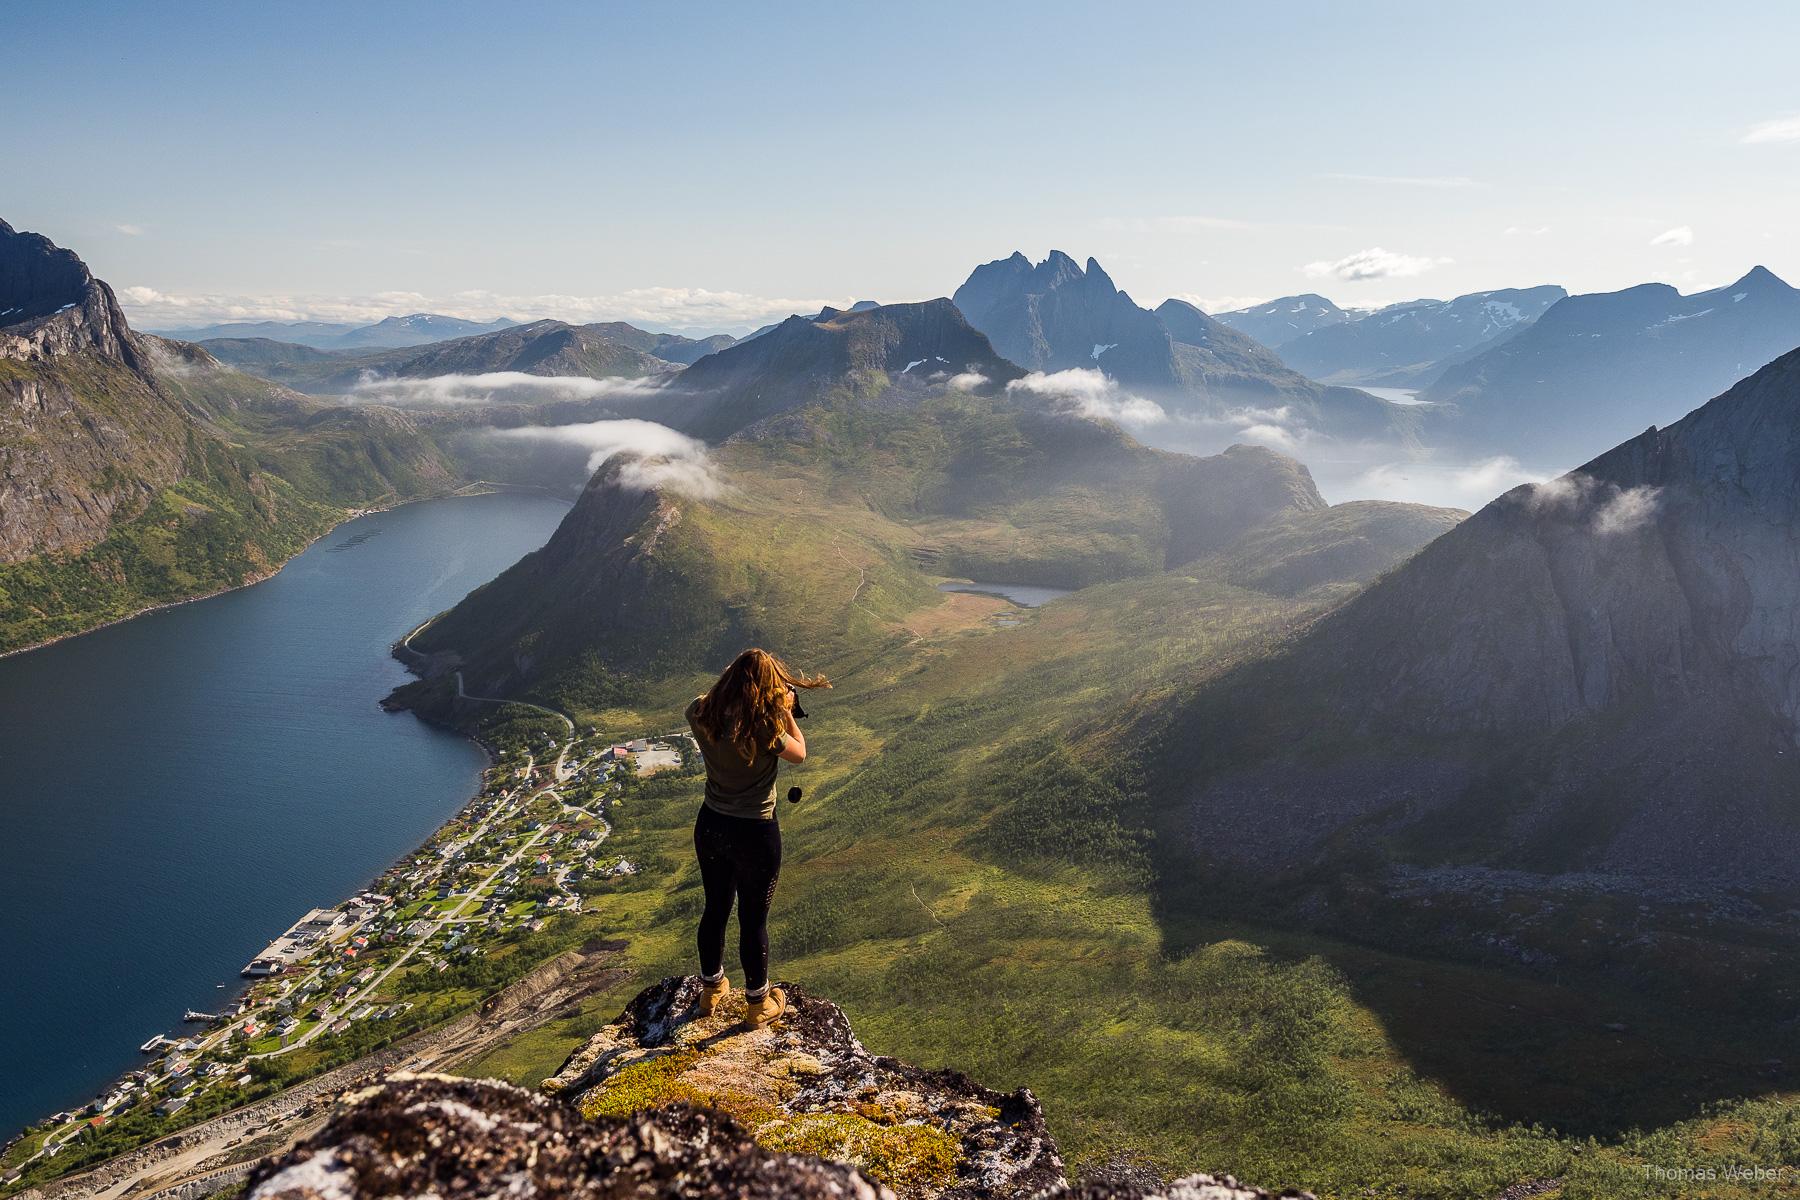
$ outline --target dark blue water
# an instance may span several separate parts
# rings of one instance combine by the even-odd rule
[[[138,1044],[178,1023],[184,1008],[212,1009],[245,961],[311,906],[337,903],[416,845],[473,795],[484,760],[473,744],[376,705],[407,674],[387,653],[393,640],[546,540],[567,507],[540,495],[494,495],[427,502],[349,521],[257,586],[145,617],[0,662],[0,1141],[39,1115],[88,1100],[109,1078],[139,1062]]]
[[[1059,597],[1070,594],[1070,589],[1055,588],[1013,583],[976,581],[967,583],[947,582],[939,585],[939,591],[968,593],[997,596],[1022,607],[1039,607]]]

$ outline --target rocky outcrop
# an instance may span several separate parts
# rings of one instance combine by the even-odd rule
[[[1185,302],[1172,299],[1153,312],[1135,303],[1091,257],[1084,268],[1059,250],[1042,262],[1034,264],[1021,253],[977,267],[953,296],[954,303],[1006,358],[1035,371],[1096,370],[1126,389],[1180,414],[1222,420],[1255,409],[1264,423],[1278,410],[1292,433],[1304,431],[1411,445],[1417,416],[1359,390],[1321,386],[1288,367],[1265,347]]]
[[[109,287],[93,278],[78,256],[37,234],[19,233],[0,220],[0,564],[39,554],[83,549],[101,540],[117,519],[137,513],[155,491],[179,478],[188,454],[189,421],[177,405],[157,390],[146,347],[131,333]]]
[[[140,371],[147,369],[110,287],[94,278],[76,253],[57,246],[42,235],[18,232],[0,219],[0,359],[30,364],[91,349]]]
[[[1270,1194],[1226,1178],[1198,1175],[1163,1185],[1137,1171],[1113,1172],[1071,1188],[1038,1103],[1029,1091],[995,1093],[952,1071],[926,1071],[865,1051],[838,1007],[789,985],[790,1015],[760,1032],[743,1031],[741,1000],[708,1019],[696,1017],[697,978],[669,978],[643,992],[535,1095],[504,1084],[436,1076],[396,1076],[381,1086],[350,1094],[324,1130],[252,1175],[252,1200],[352,1200],[403,1197],[467,1200],[501,1194],[519,1198],[701,1198],[818,1197],[895,1200],[1069,1197],[1078,1200],[1257,1200]]]
[[[722,1109],[743,1122],[762,1145],[850,1160],[906,1197],[924,1200],[940,1195],[1001,1198],[1031,1196],[1061,1181],[1064,1169],[1036,1098],[1027,1090],[998,1094],[953,1071],[930,1072],[866,1052],[838,1007],[787,984],[791,1013],[775,1025],[751,1032],[740,1031],[744,1002],[734,993],[710,1019],[696,1016],[699,980],[691,977],[667,979],[639,995],[617,1020],[578,1050],[544,1089],[570,1097],[588,1116],[619,1115],[647,1106],[682,1100]]]

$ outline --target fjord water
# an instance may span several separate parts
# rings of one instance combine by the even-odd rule
[[[137,1064],[139,1043],[178,1024],[185,1008],[210,1010],[235,991],[239,967],[310,907],[337,903],[423,840],[474,794],[484,759],[472,743],[376,705],[407,674],[388,654],[391,641],[541,545],[567,508],[544,495],[498,494],[419,503],[350,520],[257,586],[159,612],[0,662],[0,1107],[0,1140],[48,1111],[86,1101],[114,1074]]]

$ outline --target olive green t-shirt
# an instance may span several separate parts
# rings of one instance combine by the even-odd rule
[[[775,784],[784,738],[778,737],[773,747],[758,747],[754,755],[746,759],[738,746],[728,741],[715,741],[695,720],[701,698],[697,697],[687,708],[686,715],[706,768],[705,805],[724,815],[748,818],[773,819],[776,811]]]

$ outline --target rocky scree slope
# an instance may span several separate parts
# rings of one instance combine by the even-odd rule
[[[1800,886],[1800,621],[1800,351],[1779,360],[1667,429],[1651,429],[1554,482],[1510,491],[1318,624],[1282,654],[1222,681],[1173,721],[1174,730],[1206,728],[1205,746],[1176,753],[1170,764],[1190,844],[1218,863],[1295,865],[1359,846],[1430,862],[1457,861],[1541,871],[1580,869],[1650,877],[1689,874],[1700,859],[1711,882],[1748,887]]]
[[[730,999],[713,1018],[697,1016],[698,978],[669,978],[643,992],[534,1095],[504,1084],[433,1076],[403,1076],[349,1097],[324,1130],[253,1175],[248,1194],[256,1200],[337,1200],[428,1196],[449,1200],[504,1194],[519,1197],[849,1197],[873,1200],[1004,1200],[1061,1197],[1125,1200],[1256,1200],[1270,1193],[1213,1176],[1069,1186],[1040,1105],[1028,1089],[998,1094],[951,1070],[927,1071],[866,1051],[839,1008],[789,984],[790,1014],[760,1031],[741,1029],[742,1000]]]

